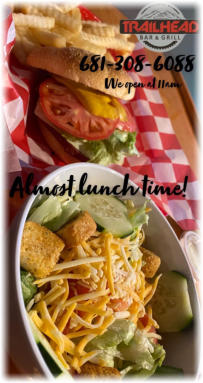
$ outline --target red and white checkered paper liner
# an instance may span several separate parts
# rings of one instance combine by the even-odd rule
[[[199,185],[178,142],[158,89],[137,88],[134,99],[126,104],[135,118],[137,129],[137,140],[136,145],[141,156],[132,156],[125,159],[123,166],[111,165],[112,168],[123,174],[129,173],[132,180],[139,185],[146,173],[155,184],[173,187],[178,183],[182,185],[186,174],[188,178],[188,183],[186,191],[186,197],[173,195],[169,196],[164,195],[150,196],[165,214],[171,215],[184,230],[195,230],[198,226],[198,195]],[[30,96],[32,72],[24,68],[12,58],[10,63],[10,53],[16,35],[11,13],[6,20],[4,52],[5,88],[5,101],[4,110],[5,118],[16,153],[22,167],[28,167],[37,174],[38,179],[65,163],[54,157],[44,144],[40,133],[32,132],[26,133],[26,120]],[[150,67],[146,66],[139,74],[131,72],[134,81],[147,83],[154,78]],[[80,7],[83,19],[98,20],[95,16],[84,7]],[[147,55],[141,43],[137,43],[132,55]]]

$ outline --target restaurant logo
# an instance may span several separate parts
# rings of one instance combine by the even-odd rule
[[[179,9],[173,5],[162,3],[151,4],[144,7],[138,14],[136,19],[132,20],[120,20],[120,33],[125,34],[135,34],[145,47],[151,50],[164,52],[172,50],[180,44],[186,34],[193,34],[199,32],[199,24],[197,20],[187,20]]]

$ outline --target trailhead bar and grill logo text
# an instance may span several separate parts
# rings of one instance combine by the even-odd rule
[[[136,34],[137,38],[149,49],[155,51],[168,51],[176,47],[183,39],[185,35],[199,32],[199,22],[196,20],[187,20],[179,9],[173,5],[165,4],[153,4],[144,7],[138,14],[136,19],[132,20],[120,20],[120,33],[125,34]]]
[[[156,20],[152,21],[148,20],[120,20],[120,30],[122,34],[133,34],[137,33],[142,34],[151,34],[149,33],[158,34],[190,34],[195,33],[199,31],[199,25],[198,21],[194,20]]]

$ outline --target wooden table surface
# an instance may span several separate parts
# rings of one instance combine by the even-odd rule
[[[176,88],[171,88],[169,91],[167,88],[159,89],[161,95],[178,140],[184,152],[187,157],[191,167],[195,174],[198,175],[198,169],[199,147],[197,140],[197,128],[198,120],[193,102],[186,84],[183,78],[180,74],[174,73],[164,69],[154,74],[158,80],[166,80],[171,82],[175,80],[183,83],[181,91]],[[87,5],[88,10],[89,9],[104,22],[112,24],[119,24],[121,19],[127,18],[117,9],[111,6],[99,6],[95,7]],[[7,375],[17,375],[21,374],[20,372],[10,358],[8,358],[8,362],[6,368]],[[174,229],[179,238],[182,233],[182,231],[176,223],[169,217],[169,221]],[[153,63],[158,53],[146,50],[148,59],[150,63]],[[136,41],[136,37],[132,36],[132,41]]]

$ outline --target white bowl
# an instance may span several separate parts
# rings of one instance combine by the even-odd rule
[[[199,323],[200,313],[197,295],[191,271],[175,233],[164,216],[152,201],[150,203],[152,211],[150,213],[149,224],[145,228],[146,238],[145,246],[161,257],[162,263],[162,269],[176,270],[184,274],[187,278],[190,298],[195,320],[194,327],[179,333],[171,334],[164,336],[163,343],[166,350],[166,363],[169,365],[183,368],[185,374],[195,377],[198,375],[199,363]],[[33,338],[27,318],[21,290],[20,275],[20,246],[23,229],[27,215],[36,196],[32,195],[22,208],[12,224],[9,240],[9,288],[9,337],[11,357],[20,370],[27,374],[43,374],[50,379],[51,375],[43,359]],[[88,183],[99,186],[103,185],[107,185],[111,187],[118,184],[123,185],[123,176],[117,172],[105,167],[93,164],[79,163],[62,167],[51,173],[42,180],[40,185],[52,187],[56,184],[61,185],[66,182],[70,175],[73,174],[77,181],[75,184],[76,188],[81,176],[84,172],[88,172]],[[131,198],[137,206],[143,204],[146,199],[140,192],[133,196],[128,195],[124,198]],[[136,186],[133,182],[129,182],[129,185]]]

